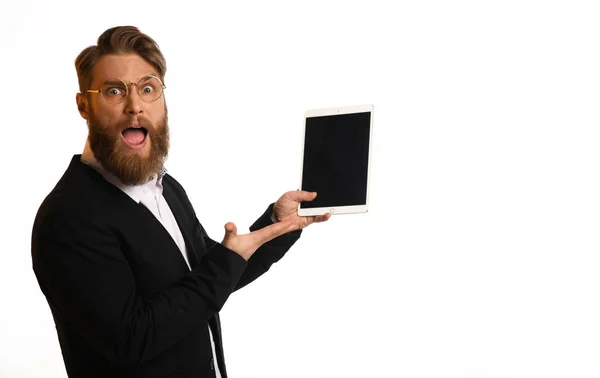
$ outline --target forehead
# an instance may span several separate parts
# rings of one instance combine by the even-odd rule
[[[127,82],[136,82],[147,75],[152,73],[156,74],[155,69],[153,66],[137,54],[125,54],[121,55],[111,54],[100,57],[92,71],[92,83],[99,85],[105,80],[112,78],[117,78]]]

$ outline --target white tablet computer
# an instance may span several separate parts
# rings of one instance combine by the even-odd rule
[[[369,186],[369,177],[374,105],[361,105],[309,110],[305,114],[303,139],[301,179],[301,190],[318,192],[314,201],[299,203],[298,214],[302,216],[318,215],[327,213],[336,214],[361,213],[368,211]]]

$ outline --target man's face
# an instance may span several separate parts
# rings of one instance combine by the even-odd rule
[[[148,102],[142,99],[138,93],[137,82],[151,74],[158,75],[152,65],[136,54],[126,55],[106,55],[99,59],[93,70],[90,89],[100,89],[106,81],[112,79],[119,79],[127,85],[128,93],[121,103],[110,103],[99,93],[88,93],[78,97],[78,106],[81,114],[88,122],[88,138],[95,157],[107,170],[118,177],[126,185],[136,185],[147,181],[149,177],[158,173],[167,156],[169,147],[169,135],[166,104],[163,95],[154,101]],[[104,93],[105,98],[111,93]]]

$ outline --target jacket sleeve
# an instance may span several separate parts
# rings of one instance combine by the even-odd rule
[[[261,275],[268,271],[273,264],[281,259],[290,248],[301,236],[302,230],[297,230],[280,236],[262,245],[251,257],[247,262],[247,265],[237,283],[234,290],[240,289],[253,281]],[[271,215],[273,211],[274,203],[271,203],[266,210],[254,223],[250,228],[250,232],[272,224]],[[197,232],[196,235],[203,239],[201,243],[210,251],[214,246],[221,244],[209,237],[194,213]],[[192,209],[191,203],[184,189],[175,179],[166,174],[165,178],[169,184],[174,185],[178,190],[179,200],[185,204],[185,208]]]
[[[242,275],[235,286],[235,290],[242,288],[269,270],[272,265],[280,260],[288,251],[291,247],[301,236],[302,230],[296,230],[280,236],[262,245],[250,258],[247,262],[247,266]],[[271,216],[274,204],[271,204],[263,214],[254,223],[250,228],[251,232],[265,227],[272,224]]]
[[[54,214],[46,217],[34,226],[32,241],[33,268],[41,288],[54,312],[66,320],[94,347],[107,359],[118,366],[129,368],[153,359],[188,335],[190,331],[201,324],[200,319],[206,319],[219,311],[234,288],[247,264],[245,260],[232,251],[217,243],[208,252],[196,267],[179,281],[153,297],[142,299],[137,290],[134,275],[120,248],[118,233],[108,225],[96,223],[87,218]]]

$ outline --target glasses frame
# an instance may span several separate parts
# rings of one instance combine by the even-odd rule
[[[108,103],[113,104],[118,104],[123,102],[129,95],[129,86],[134,84],[137,88],[136,92],[140,98],[144,101],[148,103],[156,101],[164,95],[164,90],[166,87],[163,83],[161,79],[157,76],[153,74],[149,74],[141,79],[136,83],[132,82],[128,84],[122,80],[117,78],[113,79],[108,79],[103,82],[101,88],[107,82],[105,81],[116,80],[120,81],[124,84],[126,92],[124,97],[120,101],[116,102],[110,101],[105,98],[103,94],[102,89],[89,89],[85,91],[88,93],[99,93],[104,100]],[[145,80],[147,80],[150,78],[155,78],[159,82],[162,89],[161,93],[155,100],[148,101],[143,98],[139,92],[140,88],[140,83]]]

